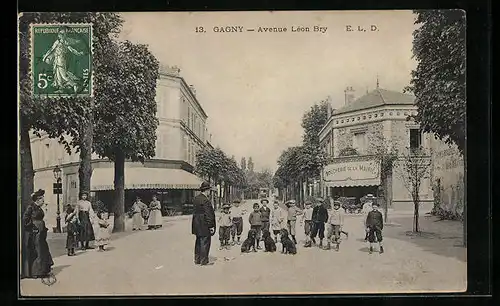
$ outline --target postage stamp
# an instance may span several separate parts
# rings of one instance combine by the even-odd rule
[[[32,96],[42,98],[67,97],[91,97],[93,94],[92,73],[92,62],[93,58],[92,45],[92,24],[74,23],[76,24],[64,23],[59,24],[31,24],[31,60]]]

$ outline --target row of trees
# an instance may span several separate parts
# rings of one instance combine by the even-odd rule
[[[93,13],[24,13],[19,19],[19,30],[20,52],[19,62],[20,80],[20,130],[21,184],[22,188],[21,201],[22,211],[30,202],[30,196],[34,188],[34,175],[29,132],[33,131],[38,135],[43,131],[64,145],[68,153],[77,152],[80,156],[79,179],[79,190],[90,190],[90,179],[92,174],[91,159],[92,152],[113,161],[115,165],[115,177],[114,181],[116,193],[113,211],[115,215],[114,231],[124,231],[124,168],[125,160],[141,161],[154,156],[157,126],[155,97],[158,74],[158,62],[145,45],[116,40],[124,22],[118,13]],[[93,56],[94,98],[67,97],[54,99],[48,98],[39,99],[31,95],[32,80],[29,69],[30,61],[30,39],[29,26],[36,23],[93,23]]]
[[[242,191],[247,185],[246,177],[244,172],[238,165],[234,157],[229,157],[219,148],[214,148],[206,147],[197,152],[196,157],[195,172],[200,176],[205,178],[209,183],[220,186],[222,193],[218,200],[220,200],[218,204],[220,207],[222,201],[227,202],[232,200],[233,198],[242,196]]]

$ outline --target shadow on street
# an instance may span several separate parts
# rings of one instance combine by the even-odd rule
[[[412,233],[413,225],[413,216],[410,215],[406,216],[398,216],[390,217],[391,223],[395,223],[402,226],[384,227],[384,237],[402,240],[413,243],[425,251],[438,255],[448,257],[455,258],[466,263],[466,248],[462,247],[462,223],[458,221],[439,221],[436,217],[428,215],[422,215],[419,219],[421,233]]]

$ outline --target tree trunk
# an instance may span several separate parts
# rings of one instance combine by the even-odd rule
[[[419,232],[419,204],[420,203],[416,202],[414,204],[414,232]]]
[[[79,174],[79,192],[84,191],[91,192],[91,183],[92,167],[91,163],[93,140],[93,113],[91,112],[89,121],[86,125],[82,127],[80,143],[80,163],[78,172]],[[90,104],[92,110],[94,102],[92,97],[91,99]]]
[[[31,202],[31,195],[34,189],[34,175],[32,158],[31,151],[29,129],[21,124],[20,135],[20,161],[21,167],[20,182],[20,186],[17,187],[21,189],[20,195],[21,193],[21,208],[20,212],[22,216],[26,208]]]
[[[124,178],[125,158],[123,152],[120,151],[116,153],[114,165],[114,186],[115,192],[114,207],[113,211],[115,215],[114,226],[113,232],[123,232],[125,229],[125,199]]]

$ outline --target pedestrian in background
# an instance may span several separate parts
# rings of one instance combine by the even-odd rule
[[[219,235],[220,245],[219,249],[221,250],[225,248],[228,249],[229,247],[230,232],[232,224],[232,222],[230,212],[231,205],[229,204],[224,204],[222,207],[222,211],[220,215],[218,220],[219,228]]]
[[[269,200],[267,199],[262,199],[261,202],[262,206],[260,209],[262,221],[262,231],[266,230],[269,231],[270,227],[270,215],[271,211],[269,207],[267,205],[269,204]]]
[[[232,223],[231,230],[232,243],[234,246],[235,242],[235,235],[236,237],[238,246],[241,242],[240,241],[243,228],[243,220],[242,216],[244,215],[244,212],[240,206],[240,201],[239,199],[235,199],[234,201],[233,199],[233,206],[230,210],[230,214]]]
[[[295,200],[290,200],[288,203],[287,219],[288,231],[291,236],[294,243],[297,244],[296,237],[295,239],[296,231],[296,224],[297,216],[300,212],[300,211],[295,205]]]
[[[200,187],[200,194],[195,197],[193,201],[194,208],[192,220],[192,234],[196,236],[194,252],[194,260],[195,264],[204,266],[214,264],[209,262],[209,254],[211,243],[211,238],[215,233],[216,223],[214,210],[212,204],[209,199],[210,190],[211,188],[209,182],[203,182]]]
[[[324,232],[325,228],[325,224],[328,219],[328,212],[326,208],[325,208],[321,199],[316,199],[316,205],[313,209],[312,215],[313,227],[311,234],[312,243],[316,245],[316,239],[315,241],[316,236],[319,236],[320,242],[319,247],[323,247]]]
[[[281,230],[287,227],[287,222],[286,217],[287,213],[284,209],[279,206],[279,202],[275,199],[270,215],[270,226],[273,232],[275,243],[279,242],[278,241],[277,237]]]
[[[161,204],[157,199],[156,195],[152,195],[152,200],[149,206],[149,211],[150,209],[148,220],[148,229],[157,229],[162,227],[162,219],[161,208]]]
[[[261,236],[262,224],[262,216],[260,211],[260,207],[258,203],[254,203],[253,205],[253,209],[255,209],[250,213],[249,218],[249,220],[250,228],[255,230],[256,232],[255,243],[256,249],[261,249],[260,244],[259,246]]]
[[[80,223],[79,232],[79,240],[81,244],[81,249],[83,250],[92,248],[89,245],[90,241],[95,241],[95,236],[93,226],[93,220],[95,217],[95,213],[93,209],[90,201],[88,201],[88,192],[82,191],[80,194],[80,199],[77,203],[78,207],[78,218]]]

